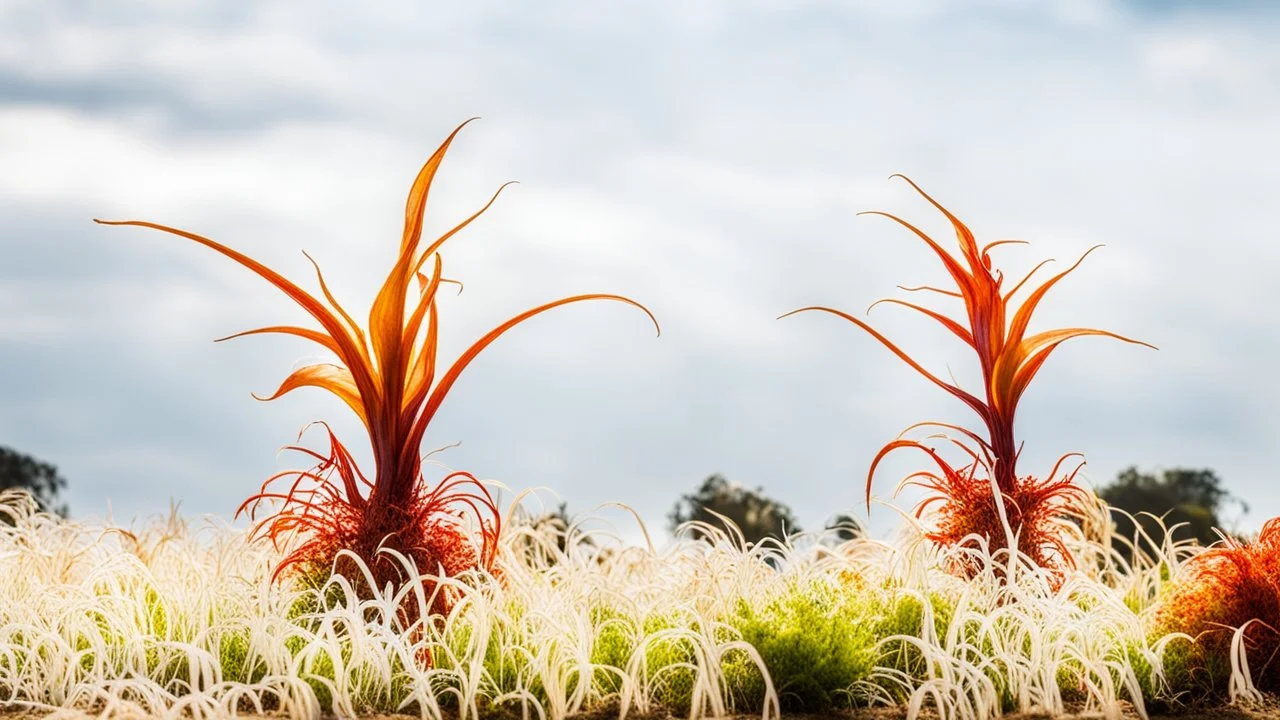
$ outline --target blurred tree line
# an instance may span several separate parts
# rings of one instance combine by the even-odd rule
[[[729,481],[719,473],[709,476],[695,492],[683,496],[675,504],[668,515],[669,529],[673,532],[690,522],[702,522],[719,529],[724,528],[724,521],[718,515],[726,517],[734,523],[748,543],[755,545],[768,538],[780,540],[803,531],[789,506],[766,495],[761,487],[750,489]],[[840,541],[848,540],[861,535],[863,531],[858,521],[850,515],[837,515],[826,526],[828,536]],[[704,535],[703,531],[695,527],[690,532],[694,538]]]
[[[1157,541],[1164,536],[1164,528],[1172,528],[1173,540],[1193,539],[1203,546],[1218,541],[1225,509],[1234,504],[1247,513],[1248,505],[1228,492],[1214,470],[1177,467],[1154,473],[1139,472],[1135,466],[1121,471],[1113,482],[1098,489],[1098,495],[1117,511],[1112,514],[1118,534],[1131,540],[1140,529]],[[779,540],[803,531],[790,506],[765,494],[763,487],[749,488],[732,482],[719,473],[708,476],[698,488],[678,499],[667,516],[671,532],[695,520],[722,529],[721,515],[733,522],[752,546],[768,538]],[[59,498],[67,483],[54,466],[5,446],[0,446],[0,491],[19,487],[29,490],[42,510],[66,516],[68,506]],[[853,516],[841,513],[826,523],[824,535],[830,540],[845,541],[863,535],[864,529]],[[564,532],[570,524],[566,504],[562,504],[534,519],[535,526],[553,526],[559,531],[556,550],[564,551]],[[696,526],[688,531],[696,538],[704,533]],[[1120,548],[1126,555],[1129,548]]]
[[[1242,513],[1248,513],[1248,506],[1226,490],[1217,474],[1211,469],[1171,468],[1157,474],[1141,473],[1134,467],[1129,467],[1118,474],[1115,482],[1098,489],[1098,495],[1115,509],[1125,512],[1112,512],[1117,534],[1132,540],[1139,528],[1158,542],[1164,537],[1164,529],[1173,528],[1172,540],[1195,539],[1200,545],[1208,545],[1219,540],[1218,529],[1226,533],[1221,515],[1229,504],[1239,504]],[[1122,553],[1128,556],[1128,548],[1122,548]]]
[[[1223,527],[1222,513],[1230,503],[1238,503],[1244,513],[1248,506],[1229,493],[1216,473],[1210,469],[1171,468],[1156,474],[1139,472],[1135,466],[1121,471],[1113,482],[1098,489],[1098,494],[1111,507],[1124,512],[1112,512],[1117,533],[1131,540],[1139,527],[1158,541],[1165,536],[1164,528],[1172,528],[1173,540],[1195,539],[1200,545],[1208,545],[1220,539],[1216,530]],[[669,529],[673,531],[691,521],[702,521],[720,529],[724,524],[716,514],[727,517],[737,525],[747,542],[756,544],[767,538],[781,539],[802,530],[789,506],[766,495],[761,487],[751,489],[730,482],[720,474],[712,474],[692,493],[684,495],[675,504],[668,515]],[[863,535],[863,527],[850,514],[837,515],[826,525],[827,535],[837,541],[844,541]],[[1129,555],[1128,547],[1119,547],[1122,554]],[[691,533],[696,537],[702,533],[695,529]]]
[[[16,488],[26,489],[32,494],[42,511],[55,513],[65,517],[68,511],[67,505],[59,500],[59,493],[66,488],[66,481],[58,472],[54,466],[8,447],[0,446],[0,491]],[[7,517],[1,515],[2,521],[7,521]]]

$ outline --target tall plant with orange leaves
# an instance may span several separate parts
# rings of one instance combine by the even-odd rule
[[[306,310],[321,328],[273,325],[227,337],[272,333],[299,337],[321,345],[340,362],[307,365],[292,372],[266,401],[303,387],[317,387],[335,394],[357,415],[367,430],[375,467],[371,480],[360,470],[350,452],[328,427],[328,454],[299,446],[289,446],[317,461],[313,468],[275,474],[238,509],[253,516],[262,501],[277,501],[280,506],[254,526],[254,535],[278,541],[287,534],[299,533],[301,539],[276,567],[274,579],[290,568],[321,572],[334,568],[362,587],[362,575],[340,551],[348,549],[363,560],[378,587],[400,583],[400,565],[378,549],[393,549],[415,560],[420,573],[455,575],[474,568],[493,569],[501,514],[487,488],[468,472],[453,472],[433,486],[423,477],[421,445],[430,423],[462,372],[487,346],[516,325],[556,307],[587,300],[613,300],[636,306],[658,325],[650,310],[625,296],[589,293],[564,298],[524,311],[485,334],[444,369],[437,362],[439,324],[437,298],[443,279],[441,246],[490,207],[502,188],[479,210],[424,247],[421,238],[429,191],[441,162],[464,123],[454,130],[422,167],[409,191],[398,257],[374,300],[365,329],[336,301],[313,259],[322,300],[259,262],[224,245],[191,232],[144,221],[95,221],[104,224],[153,228],[198,242],[232,259],[271,283]],[[443,610],[449,593],[440,593],[434,610]],[[278,482],[292,478],[286,489],[273,489]]]
[[[936,376],[866,322],[831,307],[815,306],[798,309],[781,317],[808,311],[821,311],[841,317],[865,330],[918,372],[973,410],[982,421],[986,435],[957,425],[937,422],[918,423],[881,448],[870,465],[866,490],[869,509],[873,477],[880,462],[895,449],[912,448],[926,452],[937,469],[910,474],[899,487],[918,484],[930,492],[915,510],[919,518],[929,506],[937,505],[936,526],[927,533],[928,540],[955,547],[975,535],[986,539],[990,551],[1009,547],[1009,535],[1017,536],[1017,548],[1043,567],[1073,562],[1054,524],[1055,518],[1070,512],[1083,491],[1073,481],[1082,463],[1061,476],[1062,464],[1077,453],[1063,455],[1045,480],[1018,475],[1016,464],[1020,450],[1013,433],[1017,403],[1050,354],[1065,341],[1076,337],[1094,335],[1155,347],[1105,330],[1070,328],[1027,334],[1031,315],[1049,290],[1099,246],[1090,249],[1075,264],[1036,287],[1018,307],[1010,306],[1014,296],[1048,260],[1040,263],[1011,288],[1004,290],[1004,272],[993,268],[990,252],[996,246],[1026,242],[1000,239],[980,247],[968,227],[905,176],[899,175],[952,223],[963,256],[959,260],[923,231],[895,215],[877,211],[859,213],[887,217],[913,233],[935,253],[956,285],[956,290],[928,286],[902,289],[931,292],[963,301],[965,316],[961,321],[919,304],[893,298],[877,301],[905,306],[938,322],[977,354],[984,388],[976,395]],[[919,427],[932,427],[960,434],[964,439],[945,437],[964,452],[970,462],[958,468],[942,458],[932,445],[902,436]],[[969,572],[976,566],[962,563]]]

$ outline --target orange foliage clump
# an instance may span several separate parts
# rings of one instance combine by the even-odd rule
[[[339,362],[308,365],[293,371],[271,396],[259,399],[272,400],[301,387],[318,387],[336,395],[358,416],[367,431],[376,468],[371,479],[361,472],[347,449],[330,430],[328,454],[297,446],[290,447],[316,460],[314,468],[276,474],[239,508],[252,514],[263,500],[282,504],[255,526],[255,534],[277,541],[296,532],[303,538],[277,566],[275,578],[292,567],[307,572],[337,570],[359,587],[366,585],[359,570],[339,553],[350,550],[368,566],[376,589],[401,583],[402,564],[379,548],[394,550],[415,561],[419,573],[454,575],[473,569],[493,570],[501,516],[488,490],[470,473],[454,472],[432,487],[423,476],[420,447],[430,422],[464,369],[490,344],[514,326],[548,310],[571,303],[598,299],[619,301],[639,308],[658,326],[648,309],[627,297],[605,294],[577,295],[550,302],[517,315],[481,337],[446,368],[437,363],[438,319],[437,293],[443,283],[441,246],[490,207],[497,194],[482,208],[424,247],[420,242],[430,185],[460,125],[423,165],[409,191],[402,237],[395,261],[373,303],[365,328],[331,295],[318,266],[314,266],[323,301],[262,264],[213,240],[179,229],[144,221],[96,222],[152,228],[193,240],[235,261],[267,280],[308,312],[320,328],[274,325],[231,336],[271,333],[290,335],[312,341],[336,356]],[[433,611],[446,609],[448,593],[440,593]],[[272,484],[293,477],[286,489],[270,490]]]
[[[1243,644],[1253,682],[1262,690],[1280,690],[1280,584],[1280,517],[1267,521],[1254,543],[1244,543],[1231,536],[1188,561],[1185,578],[1175,585],[1158,612],[1157,625],[1165,632],[1183,632],[1195,638],[1206,659],[1220,668],[1229,665],[1229,654],[1236,629],[1243,628]]]
[[[1032,313],[1052,286],[1078,267],[1085,257],[1032,290],[1020,306],[1010,307],[1011,299],[1048,260],[1040,263],[1010,289],[1003,290],[1004,272],[994,269],[989,251],[1003,244],[1027,244],[1023,241],[998,240],[979,247],[971,231],[955,216],[908,179],[902,178],[945,216],[954,229],[963,257],[959,260],[919,228],[896,216],[881,212],[861,213],[888,217],[913,233],[935,253],[956,285],[956,290],[926,286],[901,289],[930,292],[963,301],[965,315],[960,321],[922,305],[891,298],[878,301],[904,306],[934,319],[977,354],[983,380],[982,392],[973,394],[936,376],[866,322],[838,310],[821,306],[807,307],[791,312],[820,311],[836,315],[862,328],[923,376],[971,408],[982,420],[986,436],[956,425],[934,422],[918,423],[907,430],[929,425],[960,434],[965,440],[946,438],[964,452],[971,462],[955,468],[925,442],[900,437],[886,444],[872,461],[867,480],[867,502],[869,507],[872,480],[877,466],[889,452],[910,447],[927,453],[938,469],[911,474],[902,483],[920,485],[933,492],[917,508],[917,517],[928,507],[937,505],[936,525],[926,537],[947,546],[961,545],[974,535],[984,539],[992,551],[1008,547],[1006,527],[1016,535],[1018,549],[1043,567],[1072,563],[1053,520],[1071,510],[1083,491],[1073,483],[1076,470],[1058,477],[1062,462],[1076,453],[1062,456],[1046,480],[1017,475],[1016,464],[1019,452],[1013,433],[1016,407],[1029,384],[1052,352],[1065,341],[1076,337],[1094,335],[1150,346],[1105,330],[1070,328],[1027,334]]]

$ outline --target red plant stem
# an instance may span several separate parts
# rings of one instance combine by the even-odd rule
[[[1015,488],[1016,472],[1016,446],[1014,438],[1012,417],[1007,419],[1000,417],[998,413],[993,413],[993,421],[990,426],[991,442],[995,462],[992,471],[995,476],[997,486],[1002,493],[1008,494]],[[991,394],[988,390],[989,403]]]

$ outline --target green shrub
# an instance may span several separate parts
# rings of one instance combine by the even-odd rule
[[[820,579],[801,585],[795,585],[758,607],[741,599],[729,621],[762,656],[784,710],[820,711],[854,704],[856,684],[869,679],[874,668],[884,660],[912,674],[918,674],[922,661],[910,646],[878,647],[880,639],[897,633],[919,637],[923,614],[921,602],[909,596],[891,597],[860,582],[838,584]],[[763,678],[744,667],[738,673],[743,686],[735,689],[756,708],[763,699]],[[945,623],[945,612],[937,612],[938,622]]]

